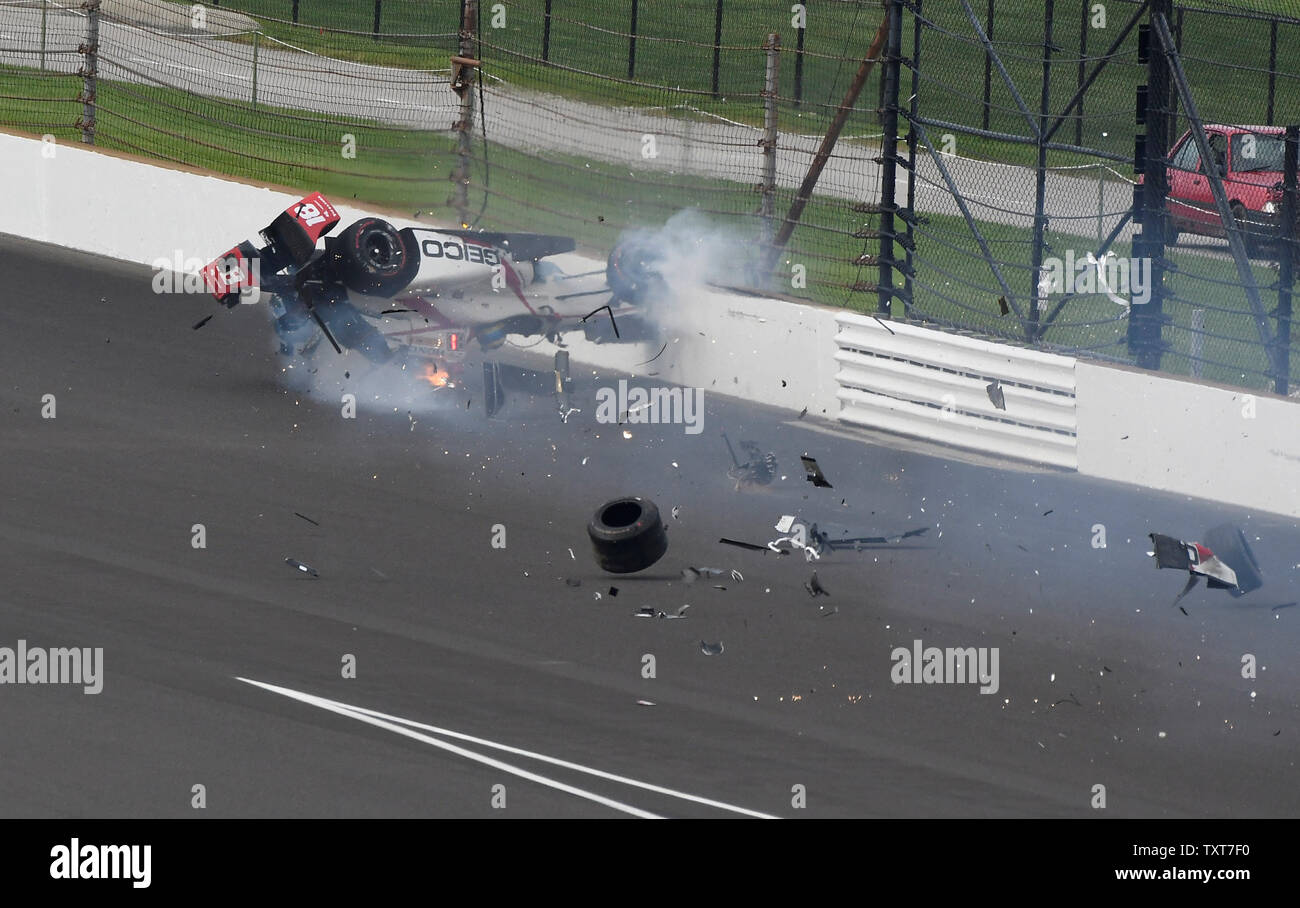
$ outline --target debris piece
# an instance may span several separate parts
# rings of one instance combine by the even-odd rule
[[[1004,316],[1010,313],[1010,308],[1004,296],[1000,296],[997,301],[999,306],[1000,316]]]
[[[830,610],[826,612],[822,606],[823,612],[822,617],[828,617],[832,615],[837,614],[839,610],[837,606],[830,608]]]
[[[706,655],[716,655],[721,654],[724,650],[724,645],[722,641],[714,644],[709,644],[701,639],[700,645],[701,651]]]
[[[710,577],[721,576],[725,573],[722,569],[707,567],[688,567],[680,572],[683,580],[688,583],[693,583],[701,577]]]
[[[739,547],[744,549],[765,552],[769,550],[767,546],[731,539],[724,537],[719,539],[719,543]]]
[[[674,520],[678,520],[681,508],[678,506],[673,506],[671,510],[671,515]]]
[[[372,567],[370,570],[382,579],[387,580],[389,579],[387,575],[377,569]]]
[[[665,351],[667,346],[667,342],[665,341],[659,352],[653,357],[649,360],[634,365],[645,365],[653,362],[658,359],[661,354]]]
[[[986,392],[991,402],[997,409],[1006,410],[1005,394],[1003,389],[1000,384],[999,380],[995,379],[986,387]]]
[[[606,311],[609,315],[610,320],[613,327],[616,338],[621,339],[614,316],[612,309],[609,305],[605,305],[596,309],[581,318],[580,322],[585,323],[588,318],[602,311]]]
[[[640,699],[636,701],[638,705],[654,707],[656,705],[654,702],[646,700]]]
[[[318,522],[298,512],[294,512],[295,516],[296,516],[316,526],[321,526]]]
[[[573,587],[577,587],[581,586],[582,581],[578,578],[566,578],[565,582],[567,586]]]
[[[617,597],[619,591],[617,587],[610,586],[608,593],[612,597]]]
[[[737,457],[725,432],[722,435],[734,464],[728,471],[728,477],[735,480],[737,491],[743,486],[770,484],[775,476],[779,466],[774,452],[764,453],[755,441],[740,441],[740,446],[747,458],[743,463]]]
[[[193,330],[197,330],[205,325],[213,318],[213,314],[209,314],[193,325]]]
[[[815,458],[803,454],[800,458],[806,474],[806,480],[813,483],[815,487],[822,488],[833,488],[823,473]]]
[[[811,596],[815,598],[819,596],[830,596],[829,592],[822,587],[815,571],[814,571],[810,580],[804,584],[804,588]]]
[[[317,570],[307,565],[292,558],[286,557],[284,562],[301,572],[308,574],[315,578],[319,578],[319,574]]]
[[[744,578],[742,574],[737,570],[733,569],[730,571],[730,575],[733,580],[739,582],[743,582]]]
[[[1180,605],[1179,608],[1182,613],[1186,616],[1188,616],[1188,614],[1185,608]]]
[[[652,618],[656,617],[656,610],[652,607],[641,607],[634,615],[634,617],[643,618]]]
[[[797,419],[802,419],[806,416],[808,407],[807,409],[806,405],[801,411]]]

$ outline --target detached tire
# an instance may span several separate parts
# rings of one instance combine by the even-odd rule
[[[347,288],[353,292],[383,297],[392,297],[407,285],[418,269],[418,255],[409,247],[401,233],[389,222],[376,218],[363,218],[350,225],[333,242],[331,250],[339,276]]]
[[[1237,588],[1230,590],[1230,596],[1239,597],[1263,586],[1262,574],[1243,532],[1238,528],[1230,524],[1224,524],[1208,531],[1204,536],[1202,541],[1215,555],[1236,573],[1238,582]]]
[[[666,532],[656,505],[647,499],[636,497],[625,497],[606,502],[596,512],[588,526],[588,532],[598,565],[605,572],[623,574],[641,571],[657,562],[667,552],[668,544]]]
[[[663,277],[658,269],[662,254],[649,244],[633,240],[620,243],[612,251],[607,261],[606,278],[608,287],[618,299],[633,303],[643,303],[647,297],[666,291],[666,286]]]

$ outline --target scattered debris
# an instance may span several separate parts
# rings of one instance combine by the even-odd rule
[[[805,455],[801,455],[800,459],[806,474],[806,480],[813,483],[815,487],[822,488],[833,488],[823,473],[815,458]]]
[[[739,547],[744,549],[765,552],[769,550],[769,546],[760,545],[752,543],[721,537],[718,543]]]
[[[310,575],[315,578],[319,578],[319,574],[317,570],[307,565],[292,558],[286,557],[284,562],[299,571]]]
[[[689,603],[678,608],[675,614],[669,614],[661,610],[657,610],[652,607],[642,607],[634,615],[634,617],[643,618],[653,618],[673,620],[687,617],[686,612],[690,607]]]
[[[729,453],[733,461],[733,466],[728,469],[728,477],[736,481],[736,490],[748,485],[767,485],[771,483],[778,469],[778,463],[774,452],[763,453],[758,445],[752,441],[741,441],[739,445],[748,458],[743,463],[738,459],[725,432],[721,435],[727,445]]]
[[[1185,616],[1189,616],[1188,613],[1184,607],[1180,605],[1179,609]]]
[[[193,330],[197,330],[201,328],[209,322],[213,318],[213,314],[209,314],[193,325]]]
[[[665,341],[659,352],[653,357],[649,360],[642,362],[634,365],[645,365],[655,361],[659,358],[666,349],[668,343]]]
[[[804,584],[804,588],[812,597],[825,596],[830,597],[829,593],[820,583],[816,572],[814,571],[810,580]]]
[[[718,655],[724,652],[724,645],[722,641],[714,644],[709,644],[701,639],[700,645],[701,651],[706,655]]]
[[[319,527],[321,525],[316,521],[298,512],[294,512],[295,516],[296,516],[314,525]]]
[[[611,597],[617,597],[619,591],[617,587],[610,586],[608,593]]]
[[[808,407],[807,409],[806,405],[801,411],[797,419],[802,419],[806,416]]]
[[[617,326],[612,309],[609,305],[604,305],[583,316],[580,322],[585,323],[588,318],[602,311],[606,311],[609,315],[610,320],[613,327],[616,338],[621,338]]]
[[[997,301],[999,306],[1000,316],[1004,316],[1010,313],[1010,308],[1006,300],[1005,296],[1000,296]]]
[[[1154,548],[1147,555],[1156,558],[1157,568],[1170,568],[1189,571],[1190,576],[1184,588],[1174,600],[1175,605],[1195,587],[1201,577],[1205,577],[1210,589],[1227,589],[1235,599],[1262,586],[1262,579],[1257,563],[1242,530],[1232,525],[1222,525],[1205,533],[1206,543],[1186,542],[1175,537],[1154,533],[1148,534]]]
[[[986,392],[991,402],[997,409],[1006,410],[1005,396],[1004,391],[1000,384],[999,380],[995,379],[986,387]]]
[[[671,515],[674,520],[679,520],[679,517],[681,509],[680,506],[673,506],[671,510]]]
[[[1042,516],[1047,516],[1054,512],[1054,509],[1050,509],[1046,511],[1045,511]]]
[[[710,577],[721,576],[725,573],[722,569],[706,567],[688,567],[681,572],[682,579],[687,583],[693,583],[701,577]]]
[[[636,701],[638,705],[647,706],[652,707],[656,705],[654,702],[646,700],[640,699]]]

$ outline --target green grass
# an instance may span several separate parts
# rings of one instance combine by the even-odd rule
[[[788,0],[724,0],[718,98],[712,95],[715,0],[639,0],[634,83],[627,81],[632,0],[553,0],[547,64],[543,66],[544,0],[514,0],[506,5],[505,28],[492,28],[491,2],[482,3],[484,57],[488,74],[524,86],[611,104],[663,105],[684,104],[751,124],[760,123],[765,60],[761,47],[769,32],[779,32],[784,43],[780,61],[781,129],[821,132],[840,100],[883,15],[878,3],[809,2],[802,66],[802,106],[795,107],[795,38]],[[1268,61],[1269,23],[1261,20],[1227,18],[1226,14],[1186,13],[1183,18],[1184,64],[1204,118],[1228,122],[1265,123],[1268,111],[1267,79],[1259,71]],[[959,3],[945,0],[924,7],[935,27],[922,32],[919,98],[925,117],[982,127],[985,56]],[[374,5],[364,0],[300,0],[300,26],[264,21],[266,33],[319,52],[371,62],[426,68],[445,66],[452,43],[320,32],[321,27],[370,32]],[[1135,35],[1130,35],[1119,57],[1105,69],[1084,98],[1083,117],[1071,117],[1054,138],[1127,157],[1133,153],[1135,86],[1145,80],[1144,68],[1135,63]],[[1131,14],[1134,5],[1120,0],[1107,4],[1106,29],[1085,27],[1080,15],[1092,0],[1056,0],[1049,108],[1057,111],[1079,86],[1078,56],[1101,53]],[[1007,69],[1031,112],[1040,109],[1044,0],[996,0],[992,33]],[[381,30],[449,34],[458,28],[459,0],[384,0]],[[1273,123],[1300,121],[1300,57],[1289,50],[1300,43],[1300,23],[1280,26]],[[1033,134],[1008,89],[993,71],[988,129],[1023,136]],[[1032,146],[959,134],[958,154],[1027,165],[1037,159]],[[848,135],[878,133],[879,70],[873,71],[846,129]],[[229,0],[224,6],[288,20],[293,0]],[[1239,0],[1234,9],[1300,17],[1287,0]],[[1048,161],[1056,166],[1080,163],[1068,153],[1052,152]],[[904,21],[904,56],[913,55],[910,15]],[[985,0],[971,0],[982,22],[987,13]],[[903,70],[904,99],[911,95],[911,74]]]
[[[306,190],[319,189],[332,198],[375,205],[447,223],[456,220],[449,177],[457,163],[451,134],[392,128],[365,121],[340,122],[309,113],[193,96],[173,89],[100,81],[97,139],[98,145]],[[609,250],[625,226],[657,227],[678,210],[696,208],[741,235],[758,237],[757,196],[749,185],[727,181],[668,175],[557,155],[541,157],[490,144],[485,164],[478,140],[469,203],[479,227],[567,234],[592,251]],[[1011,317],[999,317],[996,300],[1000,292],[961,218],[928,214],[920,226],[914,313],[1005,336],[1022,337]],[[846,289],[857,281],[876,282],[879,269],[851,263],[858,254],[877,252],[875,239],[852,239],[846,232],[875,226],[873,216],[855,212],[849,200],[815,196],[782,261],[807,266],[808,288],[788,291],[821,303],[875,311],[876,294]],[[1228,282],[1236,279],[1231,264],[1175,251],[1170,255],[1184,272],[1173,279],[1174,291],[1226,309],[1207,313],[1206,329],[1229,336],[1227,340],[1206,339],[1203,355],[1229,365],[1205,368],[1206,378],[1263,388],[1265,366],[1242,293],[1234,288],[1198,286],[1188,274],[1205,274]],[[79,78],[0,67],[0,123],[76,142]],[[1045,338],[1051,343],[1124,356],[1124,322],[1116,318],[1121,310],[1102,295],[1073,300]],[[1027,263],[1003,269],[1017,297],[1028,297],[1030,232],[1024,228],[986,223],[979,226],[999,258]],[[1166,331],[1175,348],[1166,361],[1169,371],[1189,371],[1187,331]],[[1060,256],[1067,247],[1083,253],[1085,239],[1049,232],[1049,241]],[[1190,306],[1171,303],[1166,310],[1179,326],[1188,324]],[[356,159],[346,159],[339,153],[345,132],[356,137]],[[1257,280],[1266,287],[1276,276],[1262,265],[1256,267]],[[774,210],[784,213],[793,192],[779,191]],[[1292,355],[1300,376],[1300,350]],[[1265,308],[1275,304],[1265,292]]]

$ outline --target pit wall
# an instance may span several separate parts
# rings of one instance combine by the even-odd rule
[[[860,314],[766,298],[703,290],[677,309],[664,351],[651,348],[628,373],[798,412],[953,445],[1009,458],[1053,465],[1096,477],[1300,518],[1300,402],[1002,345],[907,325],[880,322]],[[145,265],[176,254],[208,262],[261,227],[302,195],[70,145],[55,145],[30,137],[0,132],[0,232]],[[627,350],[580,341],[568,346],[574,364],[626,370]],[[567,270],[589,270],[604,264],[568,254],[556,259]],[[338,204],[345,223],[370,212]],[[399,227],[416,222],[388,216]]]

